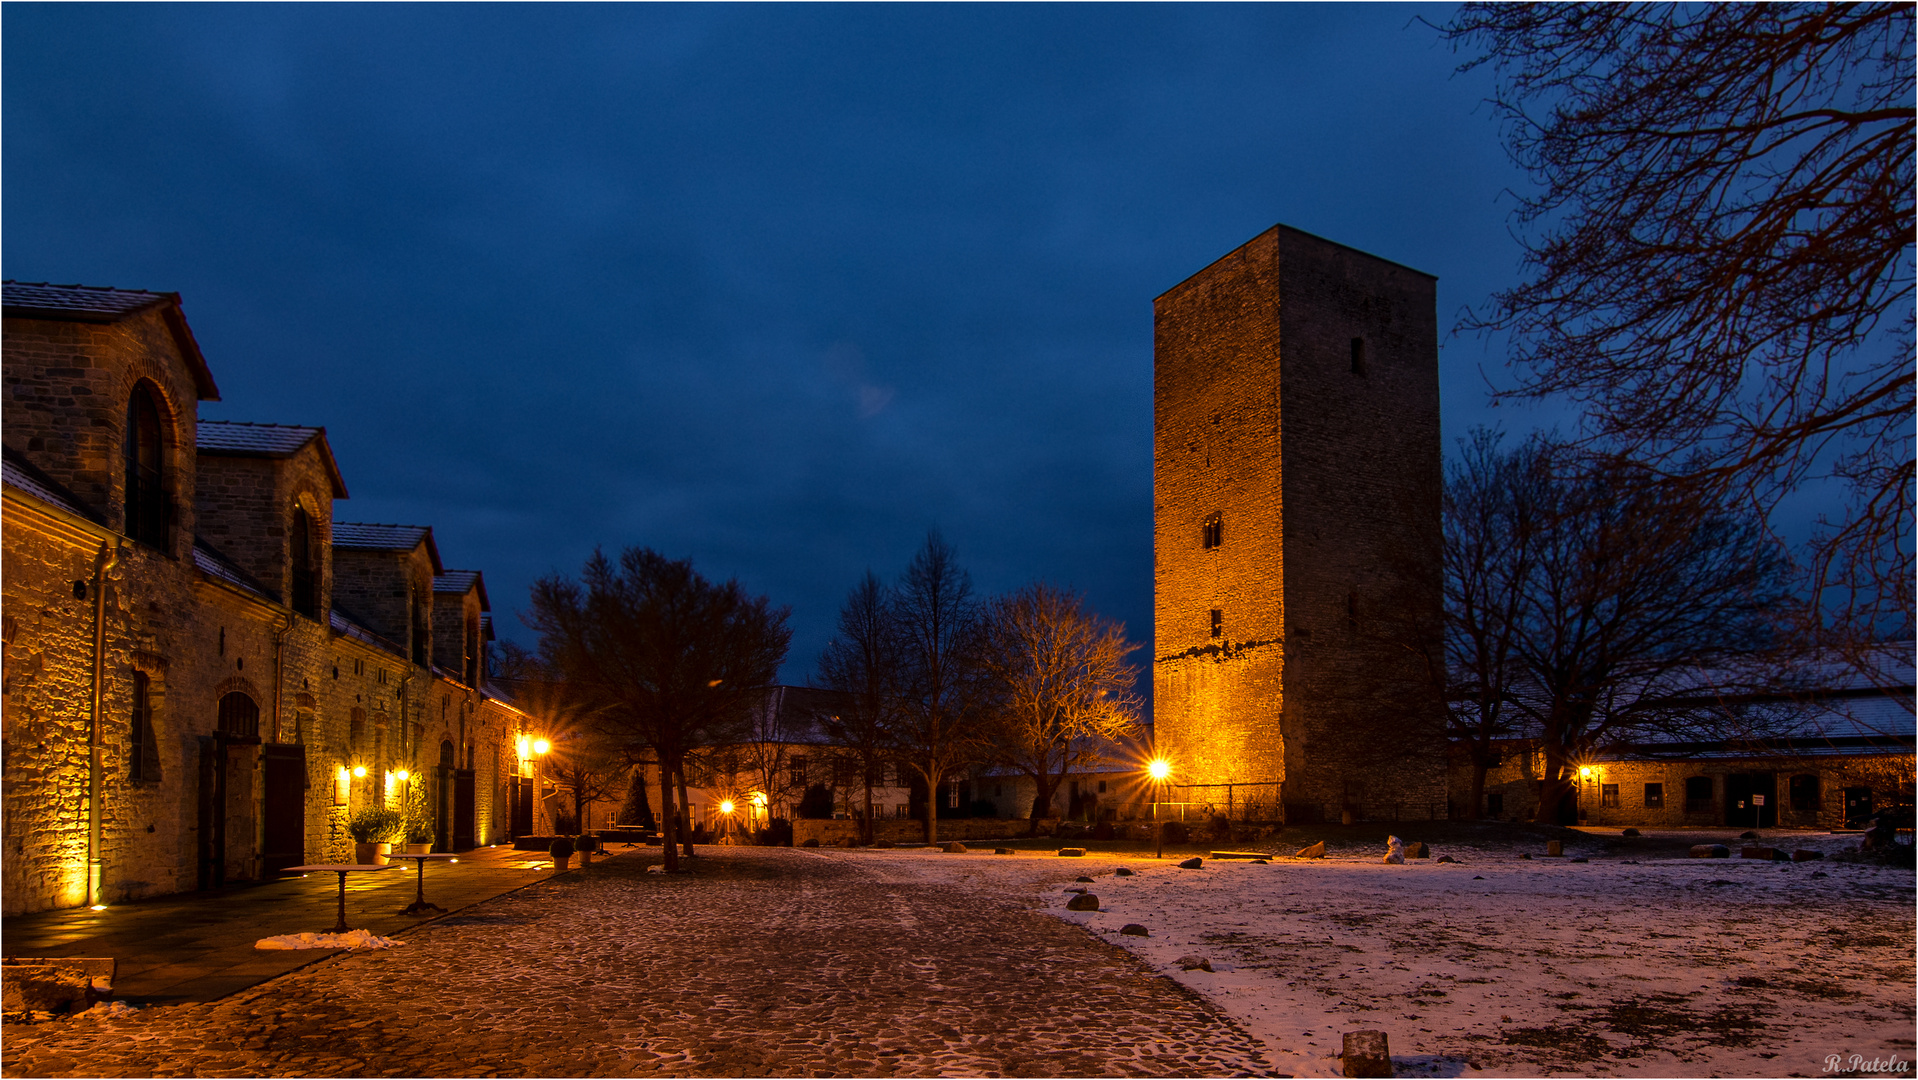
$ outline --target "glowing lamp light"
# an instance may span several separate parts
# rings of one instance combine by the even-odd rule
[[[1588,778],[1593,774],[1593,769],[1589,766],[1583,766],[1579,768],[1579,775],[1583,778]]]
[[[1148,767],[1149,774],[1154,781],[1164,781],[1170,774],[1170,765],[1164,758],[1152,760]]]
[[[352,775],[357,778],[364,778],[367,774],[367,769],[363,766],[355,766],[352,770]]]
[[[532,744],[529,738],[522,736],[517,741],[516,746],[518,755],[521,759],[525,759],[531,756],[532,750],[531,751]]]
[[[735,806],[731,800],[723,800],[719,808],[722,814],[733,814]]]
[[[764,808],[767,804],[767,796],[762,792],[753,792],[750,797],[750,801],[754,806]]]
[[[410,774],[408,770],[401,769],[395,775],[396,779],[402,782],[407,782],[410,778]]]
[[[97,912],[107,910],[107,906],[102,904],[91,905],[89,910]]]
[[[532,745],[533,752],[539,755],[543,755],[549,752],[551,748],[551,743],[547,740],[542,738],[534,741]]]

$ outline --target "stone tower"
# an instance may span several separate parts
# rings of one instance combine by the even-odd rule
[[[1154,704],[1157,745],[1175,768],[1173,797],[1294,824],[1357,817],[1422,818],[1446,814],[1442,751],[1433,736],[1443,706],[1426,663],[1438,655],[1441,457],[1434,277],[1282,225],[1269,229],[1155,300],[1155,595]]]

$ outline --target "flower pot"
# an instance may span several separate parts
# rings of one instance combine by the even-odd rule
[[[422,855],[430,853],[432,845],[429,841],[424,843],[410,843],[406,844],[404,854],[409,855]]]
[[[391,851],[391,844],[386,842],[377,843],[355,843],[355,859],[357,863],[364,865],[387,865],[389,855]]]
[[[570,867],[571,855],[553,855],[554,866],[555,872],[562,872],[567,871]]]

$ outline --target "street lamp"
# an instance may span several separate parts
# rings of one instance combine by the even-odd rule
[[[1151,761],[1148,766],[1148,773],[1157,789],[1153,803],[1153,820],[1156,846],[1155,851],[1155,858],[1163,858],[1163,830],[1159,822],[1159,796],[1163,794],[1164,784],[1170,773],[1170,763],[1162,757]]]

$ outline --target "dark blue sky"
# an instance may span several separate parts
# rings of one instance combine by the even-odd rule
[[[224,394],[205,417],[326,425],[352,495],[339,518],[432,525],[448,565],[484,570],[502,633],[530,639],[515,617],[535,576],[577,569],[593,546],[649,545],[792,605],[795,637],[784,678],[804,681],[845,592],[868,566],[890,579],[932,527],[943,530],[986,592],[1041,578],[1076,587],[1143,641],[1151,628],[1151,302],[1154,296],[1278,221],[1438,274],[1442,328],[1517,272],[1501,189],[1522,182],[1499,148],[1483,75],[1454,76],[1457,60],[1416,17],[1442,21],[1448,9],[1387,6],[658,6],[8,5],[4,8],[4,272],[7,277],[177,291]],[[1486,410],[1484,372],[1502,378],[1501,358],[1476,339],[1446,340],[1441,352],[1447,441],[1479,421],[1525,419]]]

